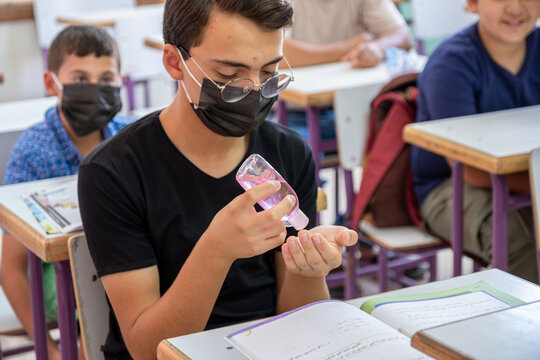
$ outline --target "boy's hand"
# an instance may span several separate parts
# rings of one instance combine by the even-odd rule
[[[291,236],[287,240],[286,244],[282,244],[282,252],[284,261],[288,271],[296,275],[300,275],[314,277],[324,277],[333,269],[341,265],[343,247],[354,245],[358,239],[358,234],[354,231],[342,226],[318,226],[308,231],[303,230],[298,233],[298,237]]]
[[[255,186],[237,197],[216,214],[208,228],[200,239],[204,242],[209,244],[208,250],[231,262],[239,258],[246,258],[258,255],[270,250],[282,244],[286,237],[286,227],[281,218],[290,212],[294,206],[295,200],[292,196],[287,197],[271,208],[257,213],[253,206],[259,201],[266,198],[279,190],[281,184],[276,181],[270,181]]]
[[[375,42],[371,41],[369,42],[362,43],[357,46],[346,55],[342,59],[342,61],[350,62],[352,68],[365,68],[374,67],[382,61],[385,57],[384,52]]]

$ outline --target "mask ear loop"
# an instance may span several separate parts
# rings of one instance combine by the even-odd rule
[[[50,72],[51,76],[53,79],[53,80],[57,86],[60,90],[63,90],[63,86],[59,81],[55,73],[54,72]]]
[[[196,79],[187,66],[183,58],[183,56],[178,48],[176,48],[177,51],[184,66],[184,67],[192,79],[202,88],[202,86],[200,82]],[[180,82],[188,100],[193,106],[196,110],[198,108],[198,104],[194,104],[187,90],[183,81],[184,80],[180,80]]]

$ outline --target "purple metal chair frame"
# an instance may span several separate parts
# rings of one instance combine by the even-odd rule
[[[327,153],[333,151],[337,151],[337,143],[335,139],[327,140],[321,140],[320,119],[320,108],[313,106],[306,107],[306,120],[308,135],[308,142],[313,152],[315,160],[317,179],[320,186],[320,182],[318,174],[321,167],[321,162],[319,156],[320,153]],[[284,126],[288,126],[286,102],[279,100],[277,105],[276,116],[278,123]]]
[[[493,251],[492,260],[493,267],[506,271],[508,262],[507,235],[508,213],[511,211],[523,208],[532,205],[530,195],[519,195],[511,196],[508,189],[507,176],[503,175],[491,174],[492,188],[493,216],[493,243],[492,247]],[[463,219],[462,215],[463,203],[463,165],[457,160],[453,161],[452,178],[453,193],[452,198],[453,207],[452,212],[452,247],[454,255],[453,260],[454,276],[458,276],[462,274],[461,259],[463,252]]]
[[[145,107],[150,107],[150,98],[149,81],[150,80],[146,79],[135,81],[128,74],[124,78],[124,84],[127,90],[128,100],[129,112],[133,111],[136,107],[135,86],[140,84],[144,85],[144,93]]]
[[[77,334],[75,316],[75,302],[69,261],[65,260],[54,263],[57,291],[58,321],[60,332],[60,346],[62,355],[62,359],[78,360]],[[34,330],[36,359],[45,360],[48,358],[47,345],[47,328],[46,321],[43,288],[43,279],[41,259],[28,250],[29,272],[30,274],[33,322]]]
[[[418,282],[405,276],[404,275],[405,270],[410,269],[424,262],[428,262],[430,269],[429,282],[435,281],[437,277],[436,258],[437,251],[446,247],[446,245],[439,245],[441,246],[430,247],[423,249],[415,249],[407,251],[390,251],[397,255],[396,260],[388,261],[388,250],[383,247],[379,247],[378,262],[378,271],[377,275],[380,293],[388,290],[389,285],[391,278],[388,273],[392,270],[397,273],[394,277],[398,283],[408,286],[418,285]],[[415,260],[406,257],[413,254],[418,255],[418,258],[414,259]]]

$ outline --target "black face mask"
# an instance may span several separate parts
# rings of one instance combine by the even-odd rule
[[[121,109],[122,105],[119,87],[97,84],[67,84],[63,86],[61,106],[63,112],[69,124],[77,136],[84,136],[94,131],[103,129]]]
[[[264,121],[277,98],[277,96],[268,99],[263,97],[259,91],[252,90],[245,98],[233,103],[229,103],[224,101],[221,96],[221,90],[207,78],[203,78],[199,102],[198,106],[191,104],[196,114],[208,128],[219,135],[233,137],[240,137],[246,135],[252,130],[258,128]]]

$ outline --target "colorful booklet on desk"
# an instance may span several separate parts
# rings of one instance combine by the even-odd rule
[[[372,298],[363,303],[360,308],[344,301],[327,301],[317,302],[269,319],[229,335],[227,339],[249,358],[256,360],[269,360],[280,359],[293,360],[384,359],[429,359],[410,346],[410,337],[419,330],[522,304],[524,302],[491,286],[483,281],[474,284],[441,292],[414,295]]]
[[[54,188],[44,189],[27,194],[23,196],[23,200],[32,212],[37,220],[48,234],[68,233],[80,230],[82,229],[82,222],[78,205],[77,188],[76,180]]]

